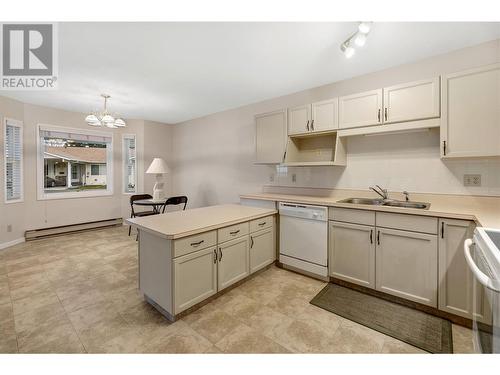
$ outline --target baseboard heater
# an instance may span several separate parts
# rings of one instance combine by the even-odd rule
[[[33,230],[29,230],[25,232],[25,237],[26,241],[53,236],[61,235],[69,233],[84,231],[98,228],[102,228],[114,226],[120,226],[124,223],[122,218],[116,218],[114,219],[104,220],[70,225],[60,226]]]

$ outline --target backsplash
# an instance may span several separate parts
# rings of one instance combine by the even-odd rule
[[[419,132],[370,136],[357,136],[348,138],[347,149],[347,167],[269,167],[269,178],[266,185],[300,187],[350,189],[365,189],[377,183],[393,192],[407,190],[412,192],[500,196],[500,159],[440,160],[440,150],[439,129],[432,129]],[[463,174],[481,174],[481,187],[464,186]]]

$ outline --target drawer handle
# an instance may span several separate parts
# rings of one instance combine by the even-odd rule
[[[241,230],[238,230],[230,232],[231,235],[234,235],[239,233],[240,231]]]
[[[373,244],[373,229],[371,229],[370,232],[370,243]]]
[[[253,236],[250,236],[251,241],[250,248],[253,248],[254,242]]]
[[[258,224],[260,226],[262,226],[266,224],[266,222],[263,222]]]
[[[377,244],[380,245],[380,229],[377,234]]]
[[[194,242],[190,244],[190,245],[194,247],[194,246],[198,246],[204,242],[204,240],[200,240],[199,242]]]
[[[219,247],[219,262],[222,261],[222,255],[223,257],[222,251],[221,247],[220,249]]]
[[[215,249],[213,250],[214,254],[214,259],[213,261],[215,265],[217,262],[218,257],[217,254],[217,250]]]

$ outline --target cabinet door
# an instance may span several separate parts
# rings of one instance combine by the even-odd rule
[[[441,156],[450,157],[483,157],[500,155],[500,63],[488,66],[448,75],[442,77],[442,94],[441,141]]]
[[[472,292],[473,276],[466,262],[463,250],[464,241],[468,238],[472,238],[474,228],[474,224],[470,221],[446,219],[440,219],[439,222],[440,233],[439,238],[439,309],[445,311],[472,319]]]
[[[286,128],[287,124],[286,119],[286,110],[272,112],[255,116],[256,128],[256,163],[263,164],[277,164],[282,163],[286,144]]]
[[[196,304],[217,293],[217,269],[216,254],[217,248],[213,247],[185,255],[174,259],[175,305],[175,314],[176,314]]]
[[[295,134],[307,133],[310,131],[311,115],[311,105],[309,104],[288,109],[288,135]]]
[[[310,127],[311,131],[316,132],[334,130],[338,129],[338,98],[332,99],[314,103],[312,105],[312,118]]]
[[[377,228],[376,267],[376,289],[387,293],[437,308],[437,261],[437,236],[405,231]]]
[[[375,288],[375,227],[369,226],[336,222],[329,222],[330,250],[330,255],[329,272],[330,276],[334,277],[367,287]]]
[[[384,97],[383,101],[384,105],[383,121],[386,123],[400,122],[440,117],[440,84],[439,77],[436,78],[414,82],[397,85],[389,87],[383,89]]]
[[[374,125],[382,123],[382,89],[369,91],[339,98],[339,128],[350,128],[364,126]]]
[[[237,239],[226,242],[220,245],[218,249],[219,253],[218,258],[218,290],[220,291],[227,287],[248,276],[250,272],[249,259],[249,236],[245,236]]]
[[[276,254],[274,232],[274,228],[270,228],[255,232],[250,235],[250,273],[255,272],[274,262],[276,258]]]

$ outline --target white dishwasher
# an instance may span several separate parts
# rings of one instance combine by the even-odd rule
[[[327,258],[328,248],[328,207],[306,205],[283,202],[279,202],[280,226],[280,261],[282,264],[320,276],[324,278],[328,276],[328,262]]]

